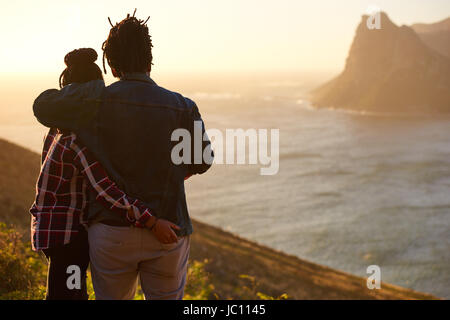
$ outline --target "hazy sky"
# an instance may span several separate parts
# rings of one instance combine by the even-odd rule
[[[101,43],[106,37],[110,27],[107,21],[109,15],[114,23],[125,17],[126,13],[138,9],[137,16],[144,19],[151,15],[149,25],[154,44],[154,69],[160,72],[195,71],[240,71],[301,70],[305,69],[338,70],[342,68],[357,25],[362,15],[370,5],[376,5],[386,12],[396,24],[410,24],[414,22],[435,22],[450,16],[450,0],[388,0],[384,1],[346,0],[318,0],[314,1],[288,0],[226,0],[104,1],[93,0],[85,1],[2,1],[0,23],[1,36],[0,69],[2,73],[27,72],[35,73],[50,72],[59,72],[64,68],[63,60],[64,54],[75,48],[89,46],[95,48],[101,57]]]

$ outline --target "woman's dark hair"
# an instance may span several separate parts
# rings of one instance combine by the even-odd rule
[[[91,48],[81,48],[72,51],[66,54],[64,61],[67,67],[61,74],[59,80],[60,89],[61,88],[71,83],[80,83],[87,82],[93,80],[102,80],[103,78],[101,70],[95,62],[98,56],[95,50]]]
[[[106,40],[102,45],[103,53],[103,67],[106,75],[105,60],[105,56],[110,67],[116,70],[119,75],[124,73],[139,72],[145,71],[152,66],[152,41],[146,24],[149,18],[146,21],[137,19],[137,18],[128,14],[126,18],[114,25],[109,21],[112,27]]]

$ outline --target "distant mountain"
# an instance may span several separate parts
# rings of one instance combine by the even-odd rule
[[[346,65],[344,71],[334,79],[311,92],[313,104],[319,107],[330,107],[377,112],[402,113],[419,113],[450,112],[450,59],[426,45],[411,27],[395,25],[383,11],[381,17],[381,29],[369,29],[366,22],[369,16],[364,15],[358,27],[346,61]],[[416,27],[422,30],[429,28],[437,30],[435,25]]]
[[[447,57],[450,58],[450,17],[440,22],[429,24],[414,24],[410,27],[418,34],[421,39],[426,45]]]

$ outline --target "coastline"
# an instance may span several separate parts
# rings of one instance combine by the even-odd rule
[[[324,110],[337,112],[351,115],[364,116],[376,117],[397,118],[434,118],[441,117],[450,119],[450,112],[421,112],[417,111],[389,112],[385,110],[367,110],[363,108],[355,106],[350,106],[339,105],[341,106],[327,105],[313,102],[314,99],[311,94],[306,94],[304,98],[297,100],[297,104],[306,109],[311,110]]]

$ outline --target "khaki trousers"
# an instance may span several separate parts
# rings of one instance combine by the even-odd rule
[[[101,223],[97,223],[89,227],[88,232],[89,240],[92,278],[96,299],[105,300],[133,299],[136,291],[138,276],[146,299],[174,300],[182,299],[185,285],[190,244],[190,236],[180,237],[176,243],[168,244],[161,244],[150,230],[143,228],[110,226]]]

